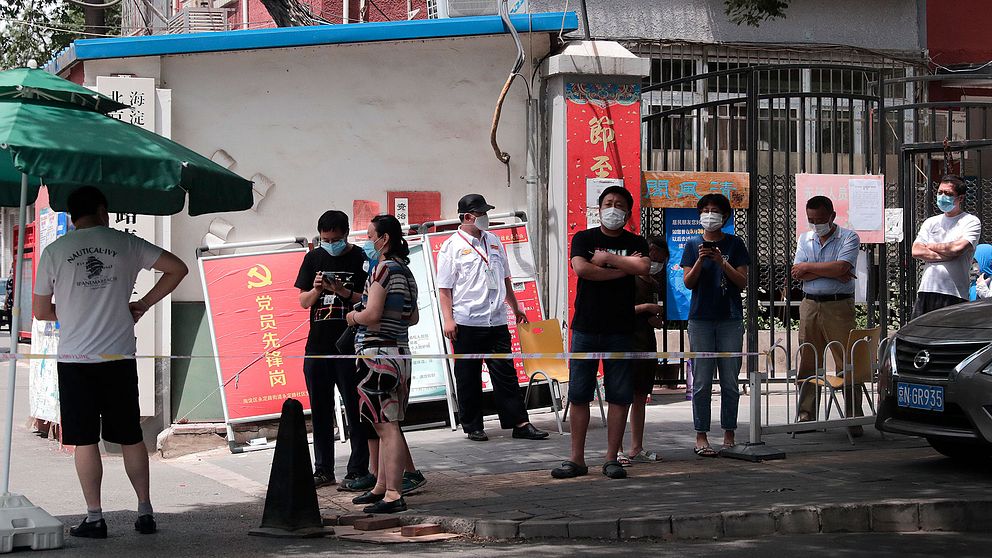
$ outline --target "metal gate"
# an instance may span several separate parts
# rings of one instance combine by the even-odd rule
[[[869,263],[867,302],[857,310],[858,327],[883,327],[883,335],[909,321],[921,269],[911,255],[912,242],[923,220],[936,213],[935,192],[941,174],[962,174],[970,186],[965,208],[982,219],[984,239],[992,232],[992,175],[992,161],[992,140],[989,133],[991,104],[979,102],[906,102],[924,97],[926,84],[949,76],[892,77],[894,68],[826,64],[736,65],[697,75],[673,62],[667,80],[643,87],[643,105],[661,109],[643,116],[645,168],[650,171],[749,172],[751,188],[748,209],[735,211],[736,230],[746,243],[753,259],[746,296],[747,347],[750,352],[760,351],[759,336],[767,336],[767,345],[780,341],[790,356],[794,352],[792,334],[797,328],[801,286],[792,280],[790,272],[796,245],[796,173],[885,174],[885,207],[903,209],[903,242],[862,246]],[[641,217],[644,232],[663,235],[663,209],[647,209]],[[757,370],[757,359],[752,356],[747,369]],[[685,349],[685,335],[679,335],[679,350]],[[668,326],[684,331],[684,322]]]
[[[903,207],[903,243],[887,245],[888,267],[884,284],[887,290],[884,326],[897,328],[909,321],[923,266],[912,257],[912,243],[924,220],[939,213],[935,203],[936,192],[941,176],[948,174],[960,175],[969,186],[964,209],[979,217],[982,223],[981,241],[992,239],[992,122],[992,102],[954,101],[950,102],[921,102],[883,107],[882,112],[885,116],[879,149],[882,173],[890,173],[886,190],[886,207]],[[911,84],[926,85],[935,81],[976,80],[974,75],[930,75],[907,78],[884,80],[879,84],[879,90]]]
[[[878,142],[874,118],[883,104],[877,92],[882,69],[834,64],[783,64],[744,66],[672,79],[644,88],[645,102],[663,109],[644,116],[646,165],[649,170],[673,170],[711,172],[749,172],[751,185],[749,208],[735,212],[735,223],[753,258],[746,297],[747,347],[750,352],[759,351],[759,335],[767,335],[768,344],[779,341],[793,354],[792,332],[797,329],[801,287],[791,279],[790,270],[796,244],[795,175],[799,173],[874,174],[880,172],[874,149]],[[859,308],[860,323],[873,326],[879,319],[879,282],[877,246],[866,245],[869,261],[876,264],[868,291],[868,305]],[[657,234],[659,219],[649,213],[644,216],[645,230]],[[752,357],[747,369],[757,370],[757,359]],[[695,102],[685,103],[686,95]]]

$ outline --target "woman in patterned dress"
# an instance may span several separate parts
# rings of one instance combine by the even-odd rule
[[[409,358],[408,329],[419,321],[416,281],[408,267],[409,249],[398,220],[393,215],[381,215],[374,218],[369,227],[365,251],[371,261],[378,262],[369,274],[360,304],[346,316],[349,325],[357,325],[356,350],[359,358],[359,374],[366,373],[358,386],[359,408],[362,420],[372,423],[380,439],[377,484],[369,491],[353,500],[357,504],[369,504],[363,511],[367,513],[393,513],[408,509],[401,493],[403,474],[409,450],[400,428],[409,399],[412,362]]]

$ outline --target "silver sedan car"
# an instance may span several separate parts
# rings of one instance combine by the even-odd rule
[[[947,456],[966,459],[984,458],[992,454],[992,300],[953,306],[929,313],[907,324],[889,339],[880,362],[879,384],[879,404],[875,426],[881,431],[925,437],[933,448]]]

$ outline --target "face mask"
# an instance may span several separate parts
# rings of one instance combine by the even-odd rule
[[[831,227],[831,223],[815,224],[810,223],[810,227],[818,237],[822,237],[826,236],[830,233]]]
[[[600,216],[601,223],[609,230],[617,230],[622,227],[626,219],[626,213],[622,210],[612,207],[601,209]]]
[[[363,250],[368,259],[372,262],[377,262],[380,258],[380,254],[379,250],[375,247],[375,241],[368,239],[363,246]]]
[[[955,207],[954,196],[943,194],[938,194],[936,200],[937,205],[940,210],[945,213],[953,211]]]
[[[474,222],[474,226],[481,231],[486,231],[489,227],[489,220],[488,215],[481,215],[483,216],[478,216]]]
[[[723,216],[718,213],[709,212],[700,214],[700,224],[706,232],[715,232],[722,228],[723,224]]]
[[[665,263],[652,261],[650,264],[649,274],[653,276],[653,275],[657,275],[664,271]]]
[[[334,242],[328,242],[320,241],[320,247],[327,251],[330,255],[335,256],[339,256],[344,253],[344,252],[347,247],[347,243],[345,239],[341,239]]]

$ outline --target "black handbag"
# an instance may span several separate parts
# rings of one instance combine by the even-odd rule
[[[351,355],[355,354],[355,343],[357,331],[357,326],[348,326],[343,332],[337,340],[335,344],[339,354],[344,355]]]

